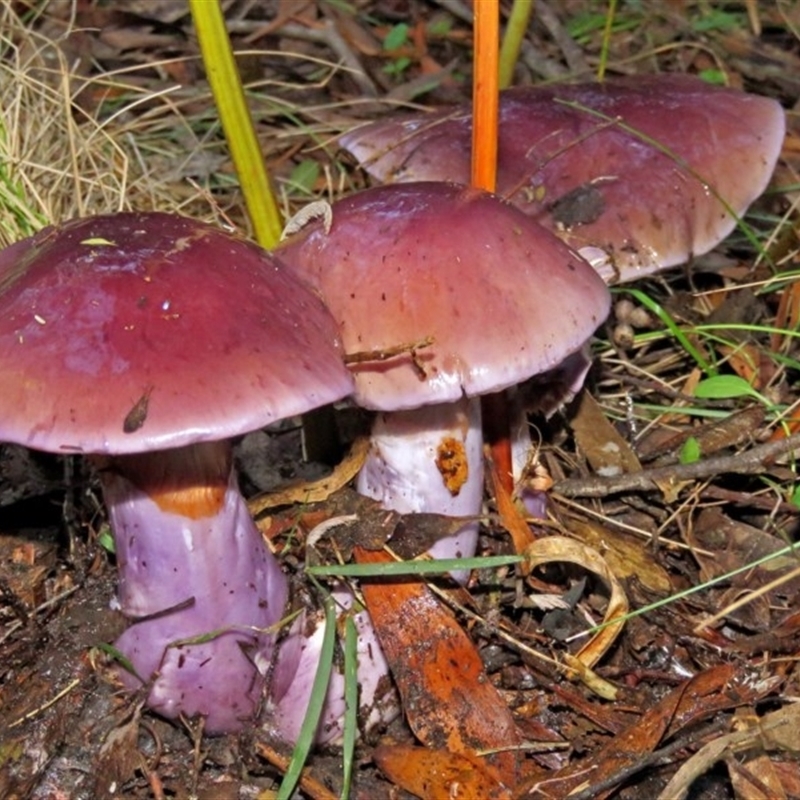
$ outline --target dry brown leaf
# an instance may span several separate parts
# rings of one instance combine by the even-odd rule
[[[659,800],[684,800],[693,782],[721,759],[755,748],[764,751],[781,750],[796,754],[800,751],[800,704],[794,703],[766,715],[758,720],[758,724],[745,730],[724,735],[708,743],[683,764],[661,793]]]
[[[581,392],[576,412],[570,421],[570,426],[574,432],[577,443],[594,471],[599,475],[612,476],[641,470],[641,464],[630,446],[608,419],[600,406],[589,392]]]
[[[568,531],[578,539],[600,552],[614,575],[621,579],[629,579],[636,578],[642,586],[659,595],[668,596],[672,590],[672,583],[667,572],[655,561],[652,553],[642,543],[595,521],[572,518],[564,524]]]
[[[692,546],[701,569],[701,580],[709,580],[730,572],[784,549],[787,545],[784,540],[761,529],[730,518],[718,508],[706,508],[698,515],[694,525],[686,531],[687,544]],[[797,567],[797,561],[789,554],[777,556],[758,566],[734,576],[724,586],[710,589],[711,604],[721,611],[745,594],[749,595],[783,577],[785,582],[762,596],[753,595],[750,601],[728,615],[739,625],[751,631],[766,631],[772,629],[772,610],[777,607],[792,608],[792,598],[800,588],[800,580],[791,574]],[[714,556],[702,555],[710,551]]]
[[[540,539],[528,546],[524,553],[527,565],[531,569],[550,562],[567,562],[575,564],[598,576],[609,589],[610,593],[607,611],[602,622],[607,625],[596,633],[587,644],[582,647],[575,656],[584,666],[591,668],[598,661],[614,641],[621,630],[623,623],[614,621],[625,615],[628,611],[629,606],[624,590],[604,559],[595,549],[569,538],[560,536],[553,536]]]
[[[250,499],[247,504],[251,515],[256,516],[267,510],[297,503],[306,503],[323,502],[332,494],[346,485],[355,477],[362,466],[369,448],[369,437],[361,437],[354,442],[344,459],[334,469],[331,474],[318,480],[296,484],[275,491],[262,493]]]
[[[773,768],[772,762],[766,754],[762,752],[754,754],[747,754],[741,761],[728,755],[726,761],[735,795],[743,800],[786,800],[787,796],[780,782],[780,777]],[[760,727],[760,721],[752,708],[739,708],[734,713],[734,730],[745,731]]]
[[[424,800],[506,800],[510,800],[513,796],[508,787],[504,785],[497,771],[488,766],[484,760],[474,755],[453,753],[447,750],[426,748],[395,744],[382,744],[374,750],[373,759],[381,771],[396,785]]]
[[[653,751],[666,737],[673,737],[688,726],[701,720],[711,718],[721,711],[752,702],[774,688],[774,683],[737,679],[736,669],[730,664],[705,670],[671,691],[656,704],[645,711],[640,718],[593,755],[590,769],[582,761],[571,764],[554,774],[547,782],[547,797],[567,797],[579,788],[630,775],[630,771],[642,761],[642,756]],[[518,788],[518,796],[532,796],[533,786],[527,781]],[[595,792],[594,800],[602,800],[609,796],[613,788]],[[665,791],[661,800],[676,800],[678,794]]]

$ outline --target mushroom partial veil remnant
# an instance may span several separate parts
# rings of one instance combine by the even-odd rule
[[[736,220],[766,188],[781,149],[785,131],[784,111],[775,100],[717,86],[687,75],[657,75],[588,83],[513,88],[501,93],[496,191],[587,256],[608,283],[630,281],[708,252],[735,228]],[[466,183],[469,179],[472,112],[469,106],[426,114],[402,115],[360,126],[339,139],[371,175],[384,182],[450,180]]]
[[[275,626],[285,613],[288,581],[257,530],[240,493],[232,465],[231,438],[349,395],[353,380],[344,365],[337,325],[319,299],[275,258],[254,245],[215,228],[173,214],[120,214],[82,219],[47,229],[0,252],[0,439],[51,452],[92,454],[100,475],[115,540],[119,572],[119,607],[131,624],[114,645],[137,672],[118,671],[123,683],[132,690],[149,683],[148,706],[167,717],[202,715],[207,732],[233,731],[253,717],[262,697],[266,668],[274,660]]]
[[[393,359],[365,361],[353,366],[356,403],[376,412],[370,452],[358,478],[358,490],[401,512],[429,512],[474,518],[480,513],[483,488],[482,436],[479,395],[496,392],[556,368],[581,349],[609,311],[609,293],[604,283],[577,253],[516,208],[483,191],[445,183],[408,183],[369,189],[334,203],[329,231],[320,223],[309,224],[277,252],[300,276],[316,287],[339,323],[346,351],[393,352],[404,342],[410,345]],[[477,522],[431,549],[435,557],[471,556],[476,550]]]

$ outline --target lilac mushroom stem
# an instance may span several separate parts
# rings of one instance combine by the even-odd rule
[[[455,402],[423,406],[417,409],[378,413],[372,427],[370,450],[357,479],[357,491],[400,513],[431,512],[451,516],[477,517],[481,511],[483,492],[483,462],[480,400],[463,398]],[[454,535],[436,543],[428,553],[433,558],[456,558],[473,556],[477,546],[478,520],[467,524]],[[458,571],[452,576],[463,583],[468,577],[467,571]]]
[[[234,479],[229,441],[221,441],[111,459],[100,472],[116,545],[119,570],[118,597],[122,612],[132,623],[114,645],[132,664],[139,678],[122,669],[119,676],[128,688],[140,688],[140,679],[151,684],[147,705],[167,718],[204,716],[206,731],[213,733],[237,730],[254,715],[262,694],[265,670],[273,656],[275,632],[269,629],[282,618],[288,595],[287,580],[256,529]]]

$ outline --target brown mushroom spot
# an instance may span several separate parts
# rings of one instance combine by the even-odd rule
[[[442,438],[437,448],[436,465],[442,477],[445,486],[453,496],[457,496],[469,477],[468,460],[463,441],[451,436],[447,436]]]

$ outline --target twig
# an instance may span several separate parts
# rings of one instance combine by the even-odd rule
[[[76,584],[63,592],[45,601],[28,614],[37,614],[51,607],[80,589],[82,584]],[[19,620],[15,620],[7,627],[0,639],[0,645],[16,630],[23,626],[24,623]]]
[[[614,377],[623,384],[631,385],[646,392],[651,392],[669,399],[693,404],[697,404],[697,397],[674,389],[659,380],[639,378],[629,374],[614,376],[610,373],[603,376],[609,378]],[[735,405],[731,400],[720,400],[703,398],[703,405],[707,408],[729,410]],[[679,414],[682,410],[677,406],[673,411]],[[673,408],[668,410],[672,412]]]
[[[785,439],[758,445],[740,453],[706,459],[689,464],[668,466],[608,477],[594,477],[566,479],[553,486],[554,492],[567,497],[590,497],[599,498],[624,491],[649,491],[658,488],[659,483],[675,483],[710,478],[722,473],[754,474],[763,471],[769,463],[778,457],[794,450],[800,448],[800,433],[795,433]]]
[[[560,49],[566,61],[570,71],[575,75],[588,72],[589,68],[583,51],[566,29],[558,15],[545,0],[537,0],[534,6],[534,13],[541,24],[545,27]]]
[[[357,56],[350,48],[332,21],[326,20],[317,29],[294,23],[288,23],[282,26],[280,32],[282,36],[327,45],[335,54],[347,69],[349,75],[358,86],[363,96],[375,98],[378,94],[378,90],[361,63]]]
[[[623,767],[616,772],[580,791],[569,795],[571,800],[591,800],[603,792],[609,790],[640,773],[644,770],[659,764],[671,763],[672,759],[677,753],[725,730],[730,724],[729,719],[723,718],[711,722],[700,729],[692,731],[661,748],[647,753],[643,753],[640,759]]]
[[[703,499],[708,498],[725,501],[743,508],[755,508],[772,513],[797,513],[797,506],[775,497],[731,490],[716,485],[708,485],[703,488],[702,493]]]
[[[302,790],[315,800],[338,800],[338,796],[329,791],[322,783],[312,776],[308,770],[304,769],[301,774],[299,783]],[[284,774],[288,768],[290,759],[279,753],[273,748],[264,742],[256,742],[256,749],[261,756]]]
[[[16,727],[40,714],[55,704],[64,697],[71,692],[74,688],[80,684],[80,679],[75,679],[54,696],[38,707],[12,722],[8,725],[8,729]]]

